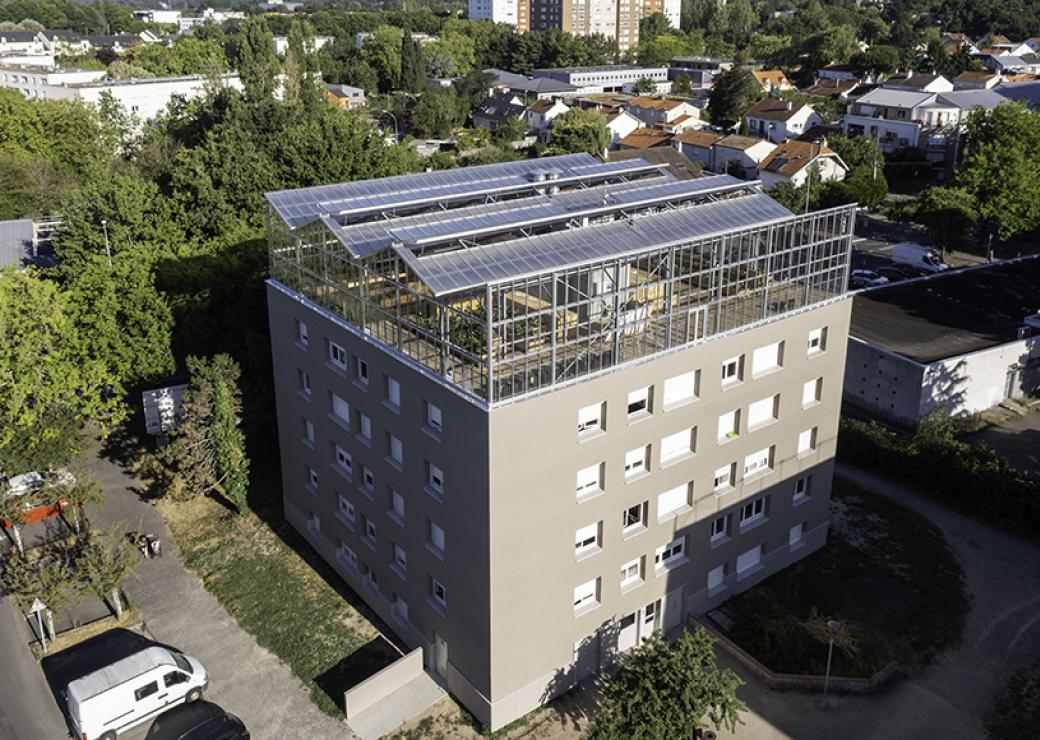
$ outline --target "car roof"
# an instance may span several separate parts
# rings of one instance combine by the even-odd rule
[[[154,720],[147,734],[147,740],[180,740],[186,736],[196,740],[213,737],[223,737],[225,732],[235,726],[225,710],[213,703],[200,700],[180,705],[162,714]]]

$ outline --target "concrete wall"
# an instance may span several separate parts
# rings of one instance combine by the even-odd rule
[[[377,703],[422,674],[423,670],[423,652],[421,648],[416,648],[390,665],[345,692],[344,697],[346,718],[350,719]]]
[[[932,363],[925,368],[920,409],[922,417],[938,408],[946,408],[951,415],[968,414],[983,411],[997,405],[1007,397],[1006,388],[1008,370],[1018,365],[1021,369],[1011,396],[1035,392],[1040,386],[1035,363],[1040,360],[1040,337],[1031,337],[972,353]]]
[[[876,415],[880,418],[901,426],[915,427],[918,422],[922,401],[923,366],[909,359],[857,339],[850,336],[844,382],[844,398],[853,404]]]

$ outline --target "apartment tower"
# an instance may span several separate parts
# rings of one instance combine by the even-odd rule
[[[406,643],[423,648],[427,665],[483,723],[500,728],[605,666],[657,629],[666,633],[824,545],[850,308],[845,292],[854,219],[852,205],[795,216],[748,182],[721,175],[682,180],[643,160],[608,163],[581,154],[267,193],[271,270],[268,293],[286,518]]]

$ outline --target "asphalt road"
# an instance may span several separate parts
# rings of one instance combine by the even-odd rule
[[[1,599],[0,604],[0,691],[0,738],[7,740],[39,740],[68,738],[68,729],[42,673],[26,643],[21,617],[7,599]]]

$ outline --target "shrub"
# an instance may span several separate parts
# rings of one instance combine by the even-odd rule
[[[985,731],[992,740],[1034,740],[1040,736],[1040,659],[1013,674],[1004,690],[995,700],[992,708],[985,718]]]

